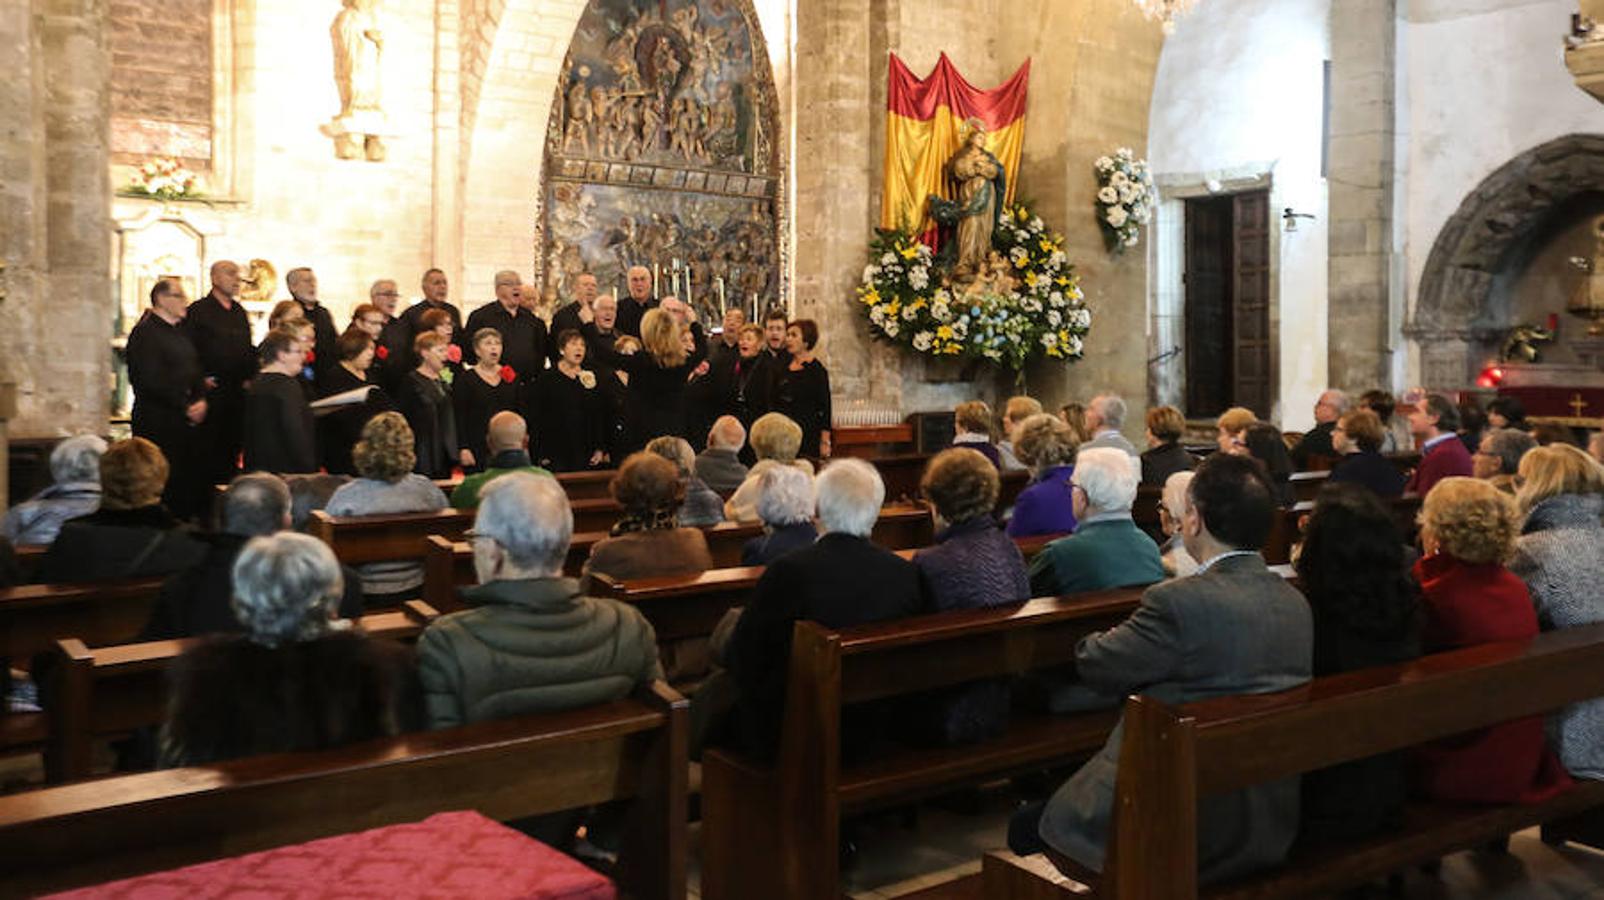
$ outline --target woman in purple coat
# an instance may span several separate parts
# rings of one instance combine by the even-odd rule
[[[1070,426],[1057,416],[1039,413],[1026,419],[1018,425],[1013,436],[1015,454],[1033,473],[1032,482],[1017,497],[1007,533],[1013,537],[1072,533],[1076,525],[1070,493],[1070,478],[1079,444]]]

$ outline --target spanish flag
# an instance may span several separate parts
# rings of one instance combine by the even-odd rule
[[[1006,204],[1013,201],[1022,151],[1025,106],[1030,64],[1028,58],[1007,82],[991,90],[978,90],[963,78],[943,52],[929,76],[919,80],[894,53],[889,58],[887,132],[881,217],[881,229],[912,228],[926,244],[935,244],[935,224],[930,217],[927,199],[932,193],[946,200],[955,200],[955,186],[944,170],[947,162],[963,143],[967,120],[977,119],[986,132],[985,147],[1002,165],[1006,174]]]

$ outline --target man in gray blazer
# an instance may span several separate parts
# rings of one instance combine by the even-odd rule
[[[1119,627],[1083,638],[1076,650],[1076,671],[1089,688],[1118,698],[1135,692],[1175,705],[1215,696],[1277,692],[1305,683],[1311,675],[1312,623],[1308,605],[1301,594],[1268,569],[1258,551],[1269,534],[1274,498],[1260,466],[1250,458],[1215,454],[1199,466],[1189,488],[1181,533],[1187,550],[1202,563],[1196,575],[1148,588],[1137,611]],[[1199,875],[1202,882],[1231,877],[1281,862],[1296,835],[1299,817],[1299,780],[1295,776],[1201,801],[1199,811]],[[1117,726],[1102,750],[1051,796],[1036,826],[1044,844],[1091,869],[1101,871],[1110,827],[1122,729]],[[1027,835],[1032,806],[1020,811],[1010,835]]]
[[[1134,458],[1139,458],[1139,453],[1132,443],[1120,433],[1127,411],[1126,403],[1121,397],[1111,394],[1100,394],[1092,399],[1085,412],[1085,423],[1093,438],[1081,445],[1080,449],[1107,447],[1123,450]]]

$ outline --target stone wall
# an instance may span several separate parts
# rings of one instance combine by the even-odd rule
[[[116,0],[109,5],[106,30],[111,59],[110,103],[113,162],[134,163],[154,155],[178,157],[193,168],[211,167],[213,115],[212,23],[213,0],[161,0],[157,2],[132,2]]]

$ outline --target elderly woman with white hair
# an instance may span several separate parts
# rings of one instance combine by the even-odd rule
[[[1186,495],[1193,476],[1191,470],[1171,474],[1164,484],[1159,505],[1160,527],[1169,540],[1161,547],[1161,562],[1166,573],[1172,577],[1185,577],[1195,573],[1200,564],[1186,550],[1181,533],[1181,525],[1186,507]]]
[[[165,765],[184,766],[261,754],[324,749],[401,732],[416,724],[416,695],[408,652],[397,643],[371,638],[335,617],[344,588],[341,567],[326,544],[310,536],[282,532],[249,540],[233,566],[233,609],[245,633],[207,639],[186,650],[173,665],[169,715],[161,734],[161,758]]]
[[[7,511],[3,527],[5,537],[16,545],[41,545],[53,542],[64,521],[95,512],[101,503],[100,459],[108,447],[106,440],[94,435],[80,435],[64,439],[53,448],[48,460],[53,484]]]
[[[1034,595],[1056,595],[1156,583],[1166,577],[1157,544],[1134,524],[1131,511],[1140,479],[1137,458],[1116,447],[1087,447],[1080,449],[1071,481],[1071,497],[1078,523],[1075,533],[1050,543],[1030,564],[1031,587]]]
[[[814,543],[773,560],[755,588],[725,653],[737,692],[735,733],[728,735],[746,751],[760,757],[771,757],[776,747],[784,707],[793,625],[803,619],[831,628],[841,628],[913,615],[923,608],[918,571],[912,563],[872,543],[869,538],[884,499],[885,485],[872,465],[856,458],[833,461],[816,480],[818,516],[826,532]],[[845,747],[856,746],[850,726]]]
[[[573,532],[573,514],[561,485],[552,478],[519,472],[502,475],[485,486],[470,537],[479,585],[462,591],[469,609],[440,617],[427,628],[417,644],[428,726],[443,728],[485,720],[583,707],[621,699],[643,684],[662,677],[653,629],[637,609],[627,603],[582,595],[578,581],[561,575]]]
[[[771,466],[758,476],[758,492],[757,513],[764,526],[764,534],[749,541],[743,546],[741,560],[742,566],[763,566],[794,550],[812,545],[819,535],[812,518],[816,502],[814,480],[811,474],[793,467]]]

